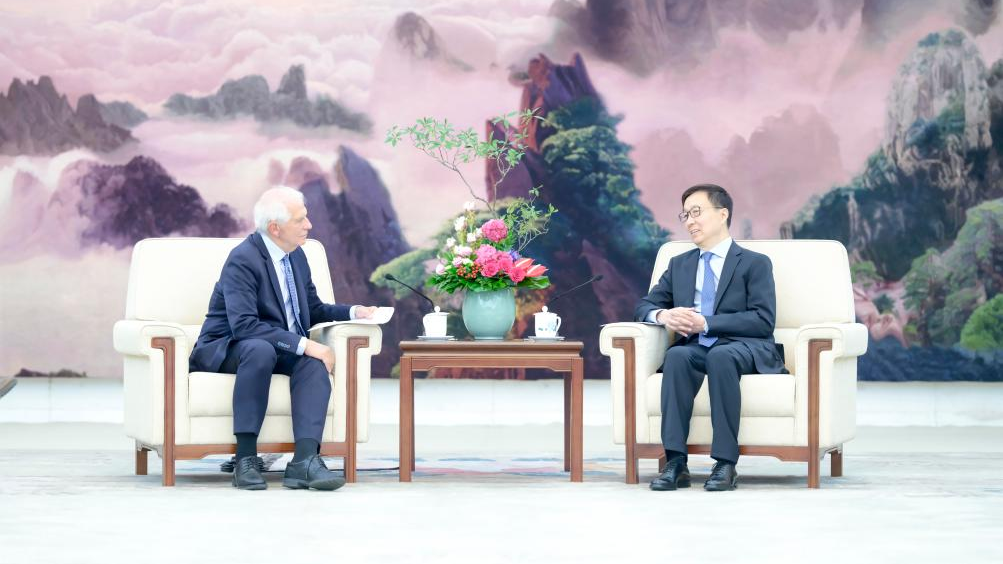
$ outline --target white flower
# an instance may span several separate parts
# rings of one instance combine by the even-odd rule
[[[468,233],[466,237],[466,242],[469,243],[473,243],[477,240],[479,235],[478,235],[474,233]]]
[[[461,216],[454,220],[454,230],[458,232],[463,230],[465,226],[465,217]]]
[[[475,201],[466,201],[463,206],[464,211],[471,211],[475,209],[476,203]]]
[[[435,269],[435,273],[438,275],[441,275],[445,273],[445,266],[442,264],[438,264]]]
[[[472,260],[468,258],[464,258],[462,262],[466,265],[470,265],[474,263],[473,262]]]
[[[479,238],[483,237],[482,229],[481,228],[477,228],[475,231],[476,237]]]
[[[458,257],[454,257],[452,264],[455,267],[459,266],[463,264],[464,264],[464,260],[462,257],[456,256]]]
[[[458,246],[454,249],[456,254],[462,257],[467,257],[473,252],[471,247],[460,245],[462,246]]]
[[[455,239],[451,237],[446,239],[445,245],[447,249],[454,247],[456,244],[456,239]]]

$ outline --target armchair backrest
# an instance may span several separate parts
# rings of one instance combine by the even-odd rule
[[[151,238],[140,241],[134,246],[130,268],[125,319],[166,321],[186,325],[201,325],[204,321],[210,297],[229,253],[244,239],[240,238]],[[312,278],[320,298],[327,303],[334,303],[333,288],[324,247],[316,240],[309,239],[303,247],[310,265]]]
[[[848,258],[845,247],[839,241],[819,240],[752,240],[748,241],[735,241],[742,247],[769,256],[772,262],[777,296],[777,328],[795,328],[812,323],[851,323],[855,321],[853,297]],[[659,250],[653,270],[650,287],[654,286],[667,267],[670,258],[696,248],[690,241],[673,241],[664,244]]]

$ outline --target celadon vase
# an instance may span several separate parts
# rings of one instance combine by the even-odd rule
[[[514,289],[509,288],[499,290],[489,291],[466,291],[462,307],[462,317],[467,331],[477,340],[502,340],[514,324],[516,312]]]

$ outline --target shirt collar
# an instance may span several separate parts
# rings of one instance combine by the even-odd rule
[[[727,237],[710,250],[701,252],[701,259],[705,253],[710,253],[718,257],[725,258],[727,255],[734,240],[731,237]]]
[[[260,234],[272,261],[276,263],[282,260],[287,254],[278,247],[267,234]]]

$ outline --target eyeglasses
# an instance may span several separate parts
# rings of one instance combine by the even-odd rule
[[[702,212],[700,206],[695,206],[688,211],[684,211],[678,214],[679,221],[684,224],[690,217],[695,218],[699,218]],[[713,206],[713,209],[725,209],[722,207]]]

